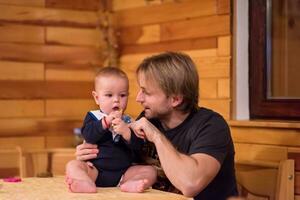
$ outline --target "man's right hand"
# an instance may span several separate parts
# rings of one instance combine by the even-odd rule
[[[86,143],[84,142],[76,147],[76,153],[75,151],[76,159],[78,160],[85,161],[91,159],[96,158],[99,151],[97,148],[97,145]]]

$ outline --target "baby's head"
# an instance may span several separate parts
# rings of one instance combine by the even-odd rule
[[[125,72],[118,68],[112,67],[105,67],[100,69],[96,75],[95,80],[95,88],[92,94],[97,105],[99,105],[101,111],[107,114],[113,111],[118,110],[125,110],[127,106],[129,85],[129,81],[127,76]]]

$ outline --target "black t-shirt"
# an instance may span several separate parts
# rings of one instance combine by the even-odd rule
[[[159,121],[155,119],[151,119],[151,121],[171,142],[179,152],[189,155],[199,153],[205,153],[215,158],[221,165],[220,171],[209,185],[197,195],[193,198],[197,200],[224,200],[229,197],[237,195],[237,191],[234,166],[234,148],[230,133],[230,130],[225,120],[217,113],[205,108],[200,108],[192,111],[190,114],[181,124],[174,128],[169,130],[164,130]]]

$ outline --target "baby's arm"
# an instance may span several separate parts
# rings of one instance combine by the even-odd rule
[[[85,118],[83,127],[82,128],[82,135],[84,139],[87,143],[95,144],[105,135],[109,132],[108,129],[107,130],[105,126],[104,128],[102,124],[103,119],[99,120],[96,120],[88,113]]]

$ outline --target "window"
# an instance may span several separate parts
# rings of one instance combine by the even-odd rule
[[[300,0],[249,0],[249,28],[250,32],[249,47],[249,64],[250,108],[250,118],[255,119],[263,118],[286,119],[300,119]]]

